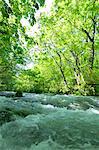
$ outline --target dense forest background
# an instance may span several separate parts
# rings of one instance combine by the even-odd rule
[[[98,15],[99,11],[98,6],[98,0],[52,0],[51,6],[43,0],[0,0],[0,65],[0,91],[19,91],[24,92],[47,93],[60,93],[80,95],[99,95],[99,40],[98,31],[99,33],[98,22],[99,17]]]

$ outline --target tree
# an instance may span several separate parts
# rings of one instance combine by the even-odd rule
[[[72,92],[77,90],[78,91],[82,94],[87,94],[91,92],[95,93],[94,92],[93,87],[89,86],[89,84],[92,85],[92,84],[97,82],[96,78],[93,77],[95,77],[97,62],[97,54],[98,50],[97,47],[98,35],[97,37],[98,29],[97,23],[98,21],[98,2],[97,0],[87,1],[83,0],[79,1],[75,0],[74,1],[70,0],[65,1],[65,0],[60,1],[56,0],[51,11],[50,15],[46,16],[48,15],[43,14],[41,15],[41,19],[39,20],[41,28],[40,30],[41,34],[40,34],[36,37],[36,41],[41,50],[41,53],[46,50],[46,57],[50,56],[51,57],[53,58],[54,62],[59,69],[59,71],[61,74],[63,78],[63,80],[67,88]],[[92,76],[91,80],[89,78]]]
[[[27,57],[28,50],[27,46],[28,40],[27,36],[25,33],[25,29],[26,28],[22,27],[21,21],[22,17],[27,18],[28,18],[31,25],[33,25],[35,21],[35,19],[34,14],[36,9],[39,9],[39,4],[42,5],[44,5],[44,0],[37,0],[39,1],[31,0],[28,1],[24,0],[11,0],[7,1],[5,0],[1,0],[0,3],[0,26],[1,24],[0,33],[1,37],[0,44],[1,47],[0,52],[0,90],[11,90],[14,84],[14,79],[16,78],[13,78],[16,74],[18,70],[17,69],[17,64],[22,64],[25,62],[25,58]]]

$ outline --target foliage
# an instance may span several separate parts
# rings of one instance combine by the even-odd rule
[[[0,26],[1,24],[0,33],[0,55],[0,90],[11,90],[12,84],[11,84],[13,81],[13,85],[15,84],[13,79],[13,75],[14,77],[17,71],[18,72],[17,68],[17,64],[21,64],[25,63],[25,60],[28,56],[27,39],[26,41],[27,36],[25,34],[25,27],[22,27],[21,19],[24,17],[25,18],[29,18],[29,21],[31,25],[33,25],[35,21],[34,12],[35,14],[36,9],[39,9],[39,5],[37,1],[33,0],[25,1],[27,0],[11,0],[5,1],[7,0],[1,0],[0,3]],[[42,6],[44,4],[44,0],[39,0],[39,2]]]
[[[35,12],[40,9],[43,9],[39,7],[44,5],[44,0],[33,1],[31,0],[25,1],[20,0],[14,1],[10,0],[7,2],[4,0],[2,0],[0,4],[1,11],[0,14],[0,24],[3,26],[0,30],[2,39],[0,45],[1,45],[0,58],[0,68],[1,72],[0,79],[0,89],[7,90],[14,90],[32,92],[40,93],[42,92],[61,93],[81,95],[93,95],[97,93],[97,89],[99,84],[99,59],[98,50],[99,46],[98,41],[98,0],[87,1],[83,0],[78,1],[76,0],[63,0],[61,1],[57,0],[53,1],[52,8],[48,14],[41,11],[39,17],[35,19]],[[29,62],[33,61],[33,68],[24,70],[24,66]],[[28,20],[26,25],[22,25],[22,19]],[[29,32],[32,32],[37,25],[37,31],[33,31],[29,37]],[[23,67],[21,68],[21,64]]]
[[[43,13],[40,20],[40,34],[37,35],[35,39],[37,43],[37,44],[41,50],[41,56],[42,58],[40,63],[41,63],[43,69],[43,64],[46,63],[46,66],[51,66],[51,68],[54,68],[54,72],[52,73],[52,77],[55,76],[57,69],[59,73],[57,73],[61,81],[60,82],[60,86],[59,90],[61,90],[61,82],[63,82],[62,88],[62,92],[64,92],[64,86],[65,88],[65,93],[73,93],[85,95],[95,94],[93,84],[99,84],[99,78],[98,67],[99,63],[98,61],[99,57],[98,52],[98,23],[98,2],[96,1],[76,1],[77,0],[71,1],[66,1],[62,0],[61,2],[57,0],[56,0],[54,4],[51,13],[47,16]],[[55,82],[52,88],[54,87],[56,89],[55,85],[57,85],[57,81],[55,78]],[[48,69],[48,75],[50,72],[49,67]]]

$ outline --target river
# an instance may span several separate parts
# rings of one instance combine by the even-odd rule
[[[38,94],[24,93],[23,97],[17,98],[19,97],[14,97],[0,96],[0,150],[98,150],[99,148],[99,97],[89,96],[55,95],[42,94]]]

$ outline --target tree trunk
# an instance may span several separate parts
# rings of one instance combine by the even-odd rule
[[[94,63],[95,51],[95,40],[96,26],[96,22],[95,17],[96,19],[95,15],[92,19],[92,27],[93,25],[92,37],[90,34],[86,29],[82,28],[82,30],[87,36],[87,37],[91,43],[91,47],[89,59],[90,68],[92,71]]]

